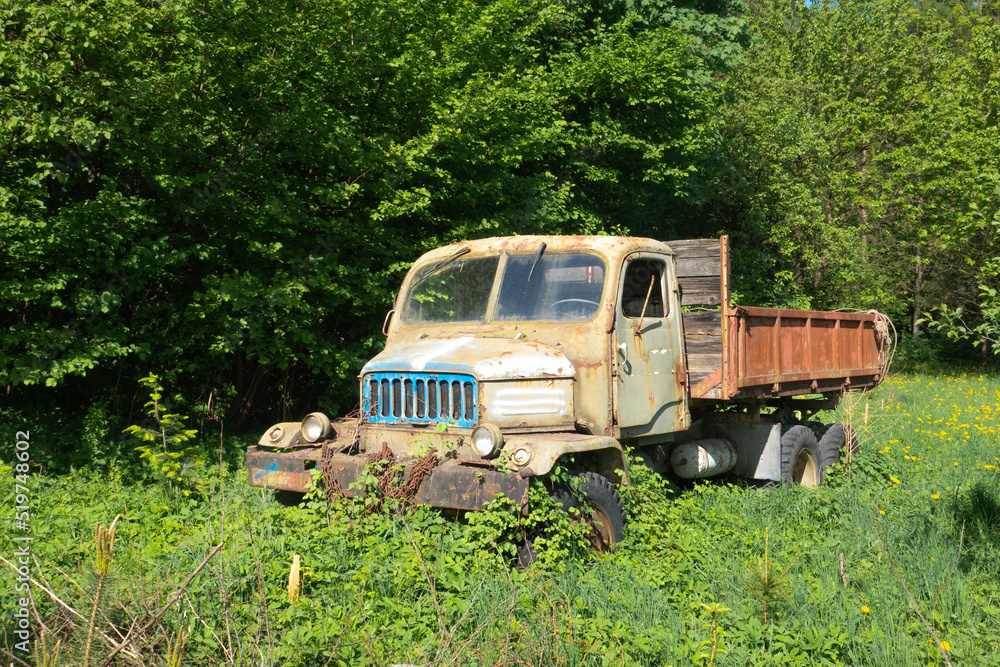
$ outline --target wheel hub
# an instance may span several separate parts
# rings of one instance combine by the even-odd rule
[[[815,459],[811,452],[804,447],[799,453],[796,459],[793,474],[793,480],[800,485],[812,488],[818,486],[819,482],[819,470]]]
[[[586,520],[589,526],[588,538],[593,551],[602,552],[610,551],[614,542],[611,530],[609,517],[600,508],[593,505],[588,505],[591,513],[589,518]]]

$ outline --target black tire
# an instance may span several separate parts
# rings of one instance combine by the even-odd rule
[[[828,426],[824,429],[818,443],[824,475],[826,469],[840,461],[842,449],[849,452],[852,456],[857,454],[859,450],[857,440],[844,424],[837,423]]]
[[[527,568],[538,559],[538,552],[534,546],[532,537],[527,537],[517,549],[517,565],[522,568]]]
[[[598,473],[588,472],[574,473],[580,480],[578,491],[568,488],[559,489],[553,496],[554,500],[562,505],[564,509],[579,508],[583,517],[591,526],[591,533],[590,537],[592,550],[600,552],[611,552],[624,537],[626,522],[623,500],[618,491],[608,479]]]
[[[814,433],[808,427],[801,425],[795,425],[788,429],[781,438],[781,473],[782,481],[787,485],[800,485],[810,487],[815,487],[821,485],[824,468],[822,464],[822,455]]]
[[[579,508],[583,521],[587,521],[591,526],[590,534],[591,550],[599,552],[612,552],[618,543],[622,541],[626,524],[624,502],[616,488],[608,479],[597,473],[589,472],[579,472],[573,474],[580,479],[579,489],[575,492],[572,488],[560,487],[550,497],[564,509]],[[544,529],[537,535],[527,536],[517,551],[519,565],[526,568],[538,559],[538,553],[533,543],[533,537],[545,535]]]

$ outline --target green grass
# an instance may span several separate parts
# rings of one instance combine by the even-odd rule
[[[119,513],[113,571],[100,602],[98,629],[111,639],[157,619],[129,648],[158,665],[181,630],[184,665],[458,664],[635,665],[937,665],[946,663],[915,608],[929,621],[954,665],[1000,665],[1000,447],[1000,381],[985,376],[901,374],[848,410],[856,430],[863,433],[862,453],[819,489],[756,488],[728,482],[702,483],[681,491],[641,469],[634,471],[635,485],[626,491],[630,520],[627,540],[613,556],[594,558],[565,541],[554,559],[525,572],[508,567],[517,521],[500,512],[463,518],[427,509],[393,516],[366,514],[360,505],[286,507],[246,483],[244,472],[205,474],[205,496],[124,482],[94,472],[32,480],[32,575],[85,618],[92,610],[94,523],[107,527]],[[87,623],[34,587],[33,601],[52,636],[62,639],[60,664],[81,664]],[[767,624],[747,573],[763,557],[767,535],[769,556],[787,593],[770,599]],[[288,575],[294,553],[302,556],[302,599],[288,603]],[[219,541],[225,544],[170,607],[166,603]],[[13,480],[3,476],[4,516],[13,514]],[[14,571],[2,565],[6,591],[16,584]],[[10,594],[0,604],[7,619],[17,603]],[[95,640],[96,657],[108,656],[109,643]],[[0,554],[10,560],[16,545],[5,539]]]

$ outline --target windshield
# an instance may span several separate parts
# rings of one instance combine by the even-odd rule
[[[509,256],[494,319],[498,321],[563,321],[576,322],[589,320],[598,310],[604,282],[604,265],[599,258],[589,255],[542,255],[539,259],[531,255]]]
[[[508,256],[493,320],[507,322],[581,322],[591,319],[599,308],[605,277],[605,265],[599,257],[585,254],[536,254]],[[490,296],[499,266],[499,256],[493,256],[431,264],[418,270],[401,310],[402,320],[409,324],[480,322],[485,320]]]
[[[401,314],[406,323],[480,322],[484,319],[499,260],[496,256],[432,264],[420,269],[413,282]]]

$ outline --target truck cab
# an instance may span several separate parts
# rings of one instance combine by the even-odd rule
[[[415,264],[403,284],[389,327],[385,350],[365,365],[361,375],[362,434],[380,432],[394,449],[440,425],[461,439],[460,455],[480,456],[463,431],[491,424],[508,440],[503,449],[511,453],[522,441],[539,439],[543,433],[564,433],[618,440],[629,435],[673,432],[687,428],[690,419],[684,388],[686,377],[677,285],[673,272],[672,249],[653,240],[609,237],[518,237],[461,243],[428,253]],[[536,461],[530,466],[537,475],[546,472]],[[365,450],[374,442],[362,435]]]
[[[328,481],[348,493],[368,455],[385,453],[402,462],[433,449],[440,459],[416,496],[438,506],[480,510],[497,493],[516,496],[526,510],[527,478],[548,473],[560,458],[573,454],[575,465],[589,467],[614,484],[626,480],[621,440],[682,432],[690,426],[680,302],[670,245],[650,239],[599,236],[577,237],[520,236],[469,241],[436,249],[419,258],[408,272],[386,324],[386,348],[364,366],[359,377],[360,417],[331,421],[321,413],[271,427],[247,456],[251,484],[295,491],[306,490],[314,467],[326,468]],[[466,491],[450,495],[441,485],[457,482]]]

